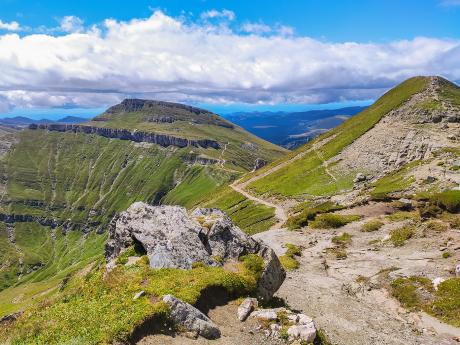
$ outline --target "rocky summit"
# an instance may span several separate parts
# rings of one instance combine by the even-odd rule
[[[235,225],[227,215],[218,209],[196,209],[190,216],[185,208],[174,206],[151,206],[137,201],[113,220],[109,230],[109,239],[106,245],[106,257],[108,261],[116,259],[126,249],[136,244],[140,245],[148,257],[151,268],[175,268],[190,269],[198,263],[215,266],[224,266],[231,263],[248,254],[256,254],[263,258],[264,268],[258,280],[258,288],[257,292],[260,297],[267,300],[271,298],[284,281],[286,274],[273,250],[262,243],[251,238]]]

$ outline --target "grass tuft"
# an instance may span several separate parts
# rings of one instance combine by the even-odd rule
[[[298,268],[299,268],[300,264],[297,259],[298,256],[299,258],[302,254],[301,248],[293,244],[288,243],[287,245],[286,243],[287,250],[285,254],[279,257],[281,263],[283,267],[287,270],[294,270]]]
[[[377,231],[385,224],[379,220],[372,220],[363,224],[362,228],[361,229],[362,232],[372,232]]]
[[[398,228],[391,231],[390,236],[390,240],[393,244],[396,247],[400,247],[404,245],[408,239],[410,239],[415,233],[415,227],[413,226],[405,226]]]
[[[321,229],[334,228],[339,228],[349,223],[359,220],[361,217],[358,215],[343,215],[328,213],[324,214],[319,214],[309,225],[313,228]]]

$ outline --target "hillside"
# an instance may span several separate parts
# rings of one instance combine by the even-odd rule
[[[459,297],[460,222],[460,87],[440,77],[415,77],[404,82],[386,93],[367,109],[337,127],[262,169],[248,174],[231,185],[235,193],[240,193],[253,202],[275,208],[278,221],[269,231],[259,233],[254,236],[273,247],[279,255],[287,256],[293,243],[301,248],[299,259],[292,255],[284,259],[289,270],[287,281],[281,287],[277,297],[287,300],[294,309],[307,310],[318,326],[324,329],[332,343],[360,345],[369,344],[450,344],[460,339]]]
[[[176,104],[139,101],[149,105],[147,110],[125,108],[127,100],[88,123],[82,125],[42,124],[13,134],[4,132],[5,149],[0,163],[2,195],[0,205],[0,258],[3,263],[0,271],[0,309],[2,315],[20,309],[38,295],[43,298],[52,293],[66,275],[85,266],[102,255],[107,225],[115,214],[138,200],[154,204],[180,204],[190,208],[209,198],[215,191],[225,186],[245,172],[252,170],[257,161],[272,161],[284,153],[283,149],[253,136],[236,126],[209,112]],[[243,199],[247,216],[235,219],[249,232],[258,232],[273,219],[273,210]],[[173,142],[163,145],[144,141],[139,132],[150,138],[167,132],[168,136],[185,140],[185,145],[176,146]],[[119,123],[129,124],[130,131],[137,133],[134,141],[124,137],[112,137],[108,132],[92,130],[88,133],[88,128],[109,128],[120,134],[128,125],[118,128]],[[215,141],[218,145],[205,147],[192,145],[191,137],[197,140]],[[151,122],[147,120],[160,114],[174,120],[170,123]]]
[[[254,134],[266,140],[289,149],[294,149],[304,144],[319,135],[324,133],[340,124],[352,116],[365,109],[363,107],[349,107],[345,108],[321,110],[314,110],[298,112],[257,112],[237,113],[225,115],[225,118],[242,127]]]
[[[434,152],[458,146],[456,141],[447,137],[457,135],[458,107],[458,87],[442,78],[417,77],[408,80],[385,94],[370,107],[346,122],[295,151],[285,158],[255,173],[263,178],[247,176],[245,180],[248,189],[259,195],[266,194],[274,196],[306,199],[332,195],[353,190],[355,177],[359,173],[366,175],[369,180],[376,180],[414,160],[430,158]]]

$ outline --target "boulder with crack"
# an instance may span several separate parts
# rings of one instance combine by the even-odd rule
[[[198,262],[214,266],[222,266],[229,262],[236,261],[244,255],[253,254],[259,255],[264,260],[264,268],[258,280],[257,291],[258,298],[270,299],[284,281],[286,274],[273,250],[261,242],[257,241],[238,228],[225,213],[217,209],[197,209],[190,216],[185,208],[177,206],[153,206],[140,202],[136,202],[129,207],[127,211],[121,213],[113,219],[109,228],[109,239],[106,245],[106,260],[111,262],[130,246],[139,245],[144,249],[152,268],[174,268],[191,269],[193,264]]]

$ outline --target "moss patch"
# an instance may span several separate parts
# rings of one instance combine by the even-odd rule
[[[398,228],[391,231],[390,236],[390,240],[393,244],[396,247],[400,247],[404,245],[408,239],[410,239],[415,233],[415,227],[413,226],[405,226]]]
[[[302,254],[301,248],[293,244],[288,243],[287,245],[286,243],[287,250],[285,254],[279,257],[281,263],[283,267],[287,270],[293,270],[298,269],[300,265],[297,259],[298,256],[299,258]]]
[[[329,213],[323,214],[317,216],[309,225],[313,228],[321,229],[334,228],[339,228],[349,223],[359,220],[361,217],[358,215],[342,215],[336,214]]]
[[[372,232],[377,231],[385,224],[379,220],[372,220],[363,224],[362,228],[361,229],[362,232]]]

